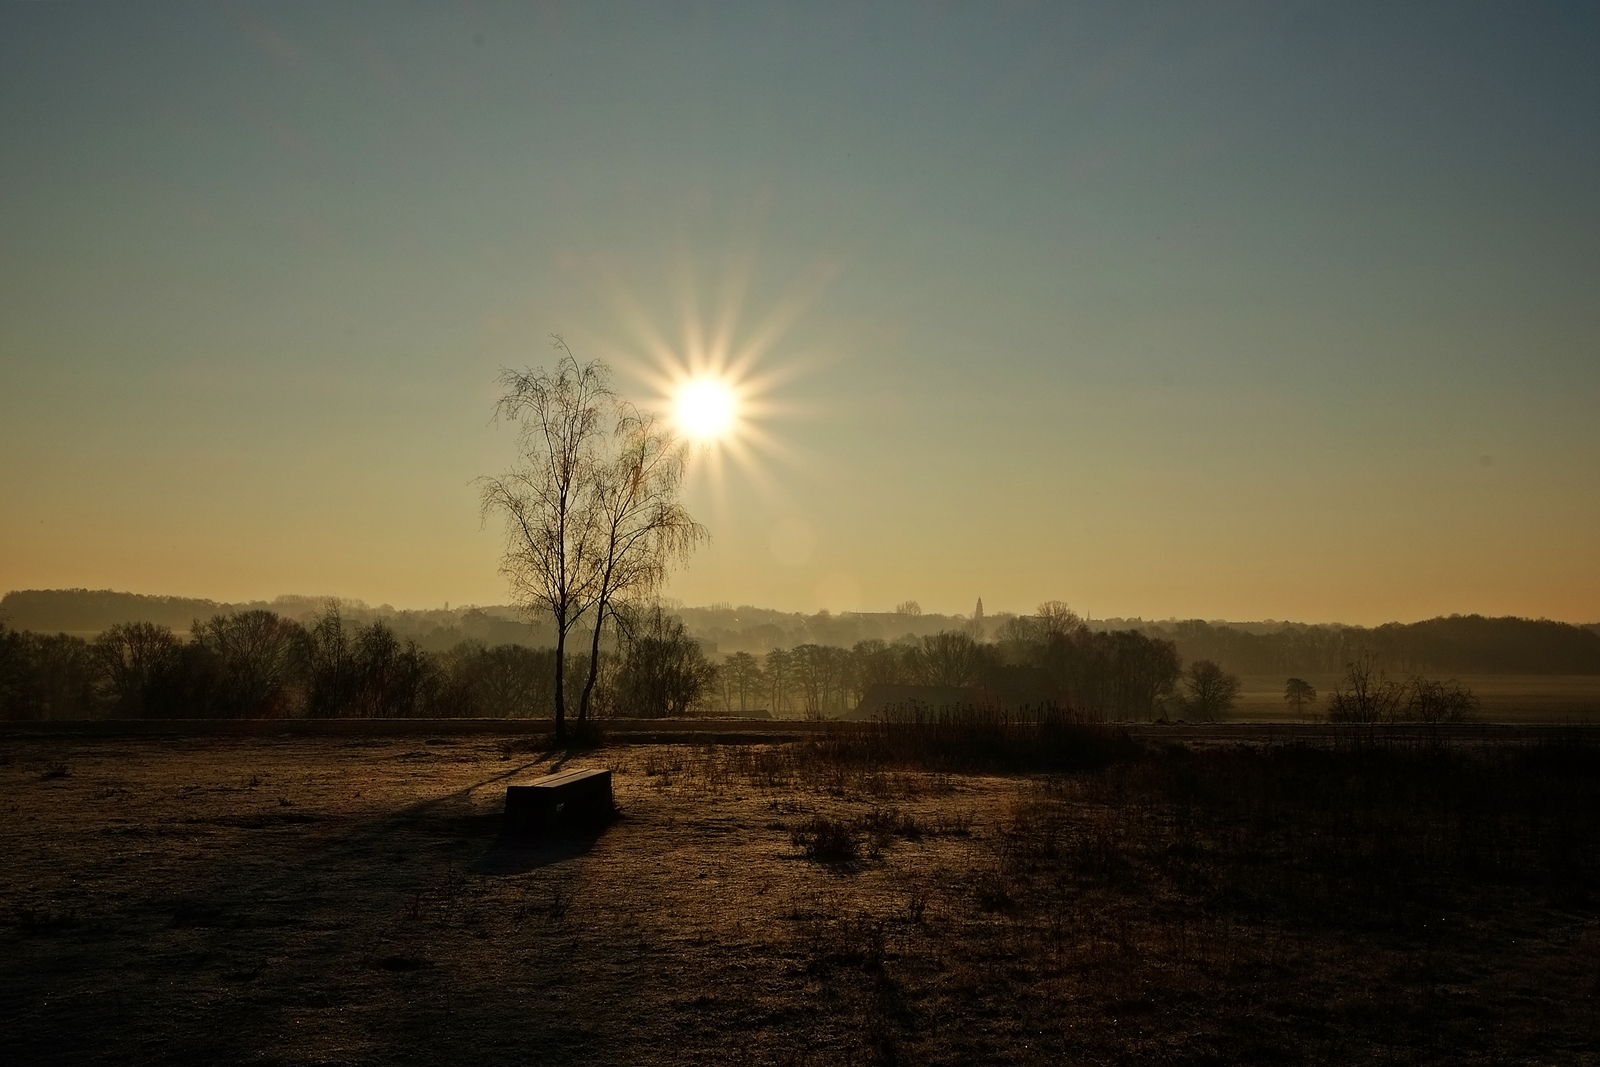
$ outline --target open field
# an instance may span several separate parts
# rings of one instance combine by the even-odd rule
[[[816,740],[780,745],[622,745],[574,757],[564,765],[612,767],[622,817],[598,836],[513,845],[496,840],[504,786],[551,769],[528,737],[9,737],[0,740],[0,1057],[8,1062],[491,1063],[1600,1063],[1600,759],[1584,744],[1381,749],[1135,745],[1072,775],[998,775],[898,766]]]
[[[1481,703],[1477,717],[1486,721],[1511,723],[1553,721],[1600,722],[1600,675],[1463,675],[1455,679],[1472,690]],[[1243,685],[1238,704],[1227,718],[1244,721],[1293,721],[1296,717],[1283,701],[1285,677],[1248,675],[1241,678]],[[1305,678],[1318,692],[1318,701],[1305,709],[1309,718],[1325,712],[1328,694],[1344,680],[1338,674],[1310,675]]]

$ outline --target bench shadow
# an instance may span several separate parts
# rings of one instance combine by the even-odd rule
[[[473,873],[492,876],[515,875],[577,858],[588,853],[610,828],[623,819],[621,813],[614,813],[602,821],[573,826],[564,826],[538,834],[501,833],[491,844],[488,850],[468,868]]]

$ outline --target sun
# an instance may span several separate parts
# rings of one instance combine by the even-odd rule
[[[601,354],[645,387],[637,396],[642,413],[660,417],[661,424],[684,448],[689,462],[684,475],[686,489],[706,493],[719,525],[732,519],[736,511],[728,495],[732,485],[759,493],[773,511],[793,512],[795,507],[777,476],[777,467],[803,468],[803,455],[775,429],[775,424],[815,414],[811,405],[779,395],[784,386],[832,360],[831,348],[796,344],[790,329],[838,270],[832,260],[813,262],[790,283],[774,291],[771,305],[758,315],[745,317],[747,291],[754,285],[755,258],[753,252],[733,256],[715,287],[716,295],[709,303],[704,299],[692,257],[684,256],[676,272],[676,297],[670,284],[653,284],[647,288],[667,298],[664,304],[647,305],[621,277],[605,279],[626,339],[596,337]]]
[[[674,400],[674,415],[680,432],[691,439],[708,443],[720,440],[727,436],[733,428],[737,416],[738,402],[734,391],[726,381],[715,377],[697,377],[686,380],[678,386]]]

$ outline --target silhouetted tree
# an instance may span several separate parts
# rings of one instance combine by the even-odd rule
[[[771,690],[771,711],[774,717],[780,716],[788,707],[788,693],[791,680],[791,656],[785,649],[773,648],[765,655],[765,675]]]
[[[184,657],[183,643],[167,627],[145,622],[116,624],[98,635],[92,646],[94,659],[99,671],[101,696],[113,716],[137,718],[153,715],[181,714],[183,709],[175,707],[178,686],[176,676]]]
[[[1432,681],[1416,675],[1409,683],[1404,712],[1406,718],[1411,721],[1426,723],[1460,722],[1471,718],[1478,708],[1478,700],[1472,690],[1454,681]]]
[[[813,643],[806,643],[791,649],[789,658],[794,687],[798,690],[806,717],[813,719],[821,719],[825,712],[831,673],[834,667],[830,648]]]
[[[35,690],[35,679],[28,650],[27,634],[15,631],[0,622],[0,719],[30,719],[36,716],[38,702]]]
[[[1225,672],[1215,661],[1199,660],[1190,665],[1183,675],[1184,695],[1183,706],[1187,715],[1200,721],[1215,721],[1233,707],[1241,688],[1239,677]]]
[[[307,713],[316,717],[331,717],[344,714],[353,701],[360,681],[350,630],[346,627],[338,602],[329,600],[308,631],[308,652],[311,676],[307,698]]]
[[[587,612],[593,615],[587,675],[578,705],[578,721],[586,723],[602,660],[601,644],[607,621],[614,620],[623,600],[639,601],[658,590],[673,559],[685,557],[707,535],[677,500],[687,456],[682,446],[652,416],[640,412],[610,390],[610,370],[599,360],[580,366],[559,335],[553,344],[561,353],[555,371],[502,372],[498,415],[519,424],[519,459],[508,474],[482,482],[483,509],[506,520],[507,542],[502,567],[518,604],[530,613],[547,612],[556,632],[555,718],[557,744],[566,741],[566,641],[572,629]]]
[[[476,675],[481,687],[481,714],[508,717],[540,715],[553,710],[553,680],[556,662],[553,650],[528,648],[511,645],[500,645],[483,651],[478,657]]]
[[[359,629],[354,643],[354,667],[358,679],[350,707],[352,714],[362,717],[410,717],[425,714],[442,682],[441,672],[436,663],[409,638],[402,642],[388,626],[379,621]]]
[[[925,636],[922,641],[921,659],[926,684],[954,687],[969,686],[981,680],[986,664],[984,649],[969,633],[958,631],[945,631]]]
[[[94,684],[97,672],[89,646],[81,637],[65,634],[48,635],[14,631],[0,625],[0,717],[11,719],[54,719],[85,718],[93,714],[97,703]]]
[[[209,657],[217,670],[211,693],[212,711],[225,716],[268,717],[286,715],[296,703],[306,652],[304,632],[297,624],[266,610],[255,610],[216,616],[206,623],[195,622],[192,632],[192,646]]]
[[[1112,705],[1115,714],[1124,718],[1151,718],[1175,690],[1181,671],[1181,661],[1173,642],[1149,638],[1135,631],[1115,631],[1108,635],[1094,635],[1110,638],[1114,650],[1108,658],[1113,673],[1119,680],[1116,690],[1117,698]],[[1086,627],[1079,633],[1088,635]]]
[[[697,642],[688,635],[680,621],[665,615],[658,606],[647,610],[627,627],[624,659],[617,680],[618,702],[621,707],[636,715],[680,717],[690,713],[702,696],[711,680],[711,668]]]
[[[857,642],[852,650],[853,668],[852,672],[853,692],[852,704],[858,704],[868,690],[875,684],[904,684],[910,680],[910,673],[907,669],[904,648],[890,645],[883,640],[874,638]]]
[[[1054,695],[1052,699],[1086,717],[1132,719],[1151,717],[1172,697],[1182,671],[1174,643],[1131,630],[1092,632],[1067,605],[1053,600],[1040,605],[1036,615],[1006,619],[998,628],[996,645],[984,647],[996,666],[1031,668],[1043,673]]]
[[[1478,707],[1478,701],[1472,690],[1455,681],[1433,681],[1416,674],[1403,683],[1391,681],[1372,655],[1364,651],[1347,666],[1343,683],[1329,695],[1329,722],[1368,724],[1391,722],[1411,722],[1434,723],[1463,721],[1471,717]]]
[[[552,344],[562,353],[553,372],[504,370],[498,378],[504,392],[496,407],[497,416],[518,424],[518,459],[508,473],[482,481],[483,513],[500,515],[505,521],[506,541],[501,568],[516,604],[531,616],[542,611],[551,616],[556,638],[554,711],[556,744],[566,743],[564,679],[567,635],[596,599],[597,559],[602,553],[603,533],[597,512],[596,479],[602,462],[599,452],[615,397],[609,386],[609,371],[601,361],[580,365],[559,336]]]
[[[1019,665],[1037,665],[1038,653],[1046,640],[1044,628],[1036,616],[1015,616],[1004,620],[996,630],[995,643],[1003,662]]]
[[[1403,687],[1391,681],[1369,653],[1364,651],[1347,664],[1342,685],[1336,687],[1329,696],[1327,717],[1330,722],[1368,724],[1392,721],[1397,718],[1405,698]]]
[[[685,448],[651,416],[613,397],[612,453],[594,466],[592,514],[597,531],[592,588],[594,622],[588,673],[579,707],[579,723],[588,721],[590,700],[598,676],[602,631],[620,600],[638,601],[658,591],[673,560],[684,559],[708,535],[677,500],[688,456]]]
[[[1301,716],[1305,705],[1315,703],[1317,696],[1316,690],[1305,680],[1298,678],[1288,678],[1286,684],[1284,698],[1285,702],[1293,707],[1296,714]]]
[[[1078,615],[1065,602],[1057,600],[1049,600],[1038,605],[1036,618],[1046,637],[1055,636],[1071,636],[1084,626]]]
[[[759,693],[764,679],[760,664],[752,654],[741,651],[729,655],[722,664],[724,681],[727,687],[730,705],[729,710],[734,710],[731,705],[736,698],[738,711],[749,710],[749,696]]]

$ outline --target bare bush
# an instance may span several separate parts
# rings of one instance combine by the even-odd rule
[[[1472,690],[1455,681],[1433,681],[1416,674],[1402,683],[1390,680],[1369,654],[1364,653],[1346,667],[1344,683],[1330,694],[1327,717],[1330,723],[1367,724],[1411,722],[1433,724],[1465,721],[1472,718],[1478,707],[1478,700]]]
[[[807,859],[822,862],[846,862],[856,859],[859,852],[859,844],[857,828],[847,821],[818,815],[806,821],[792,831],[791,840],[796,846],[801,848]]]

